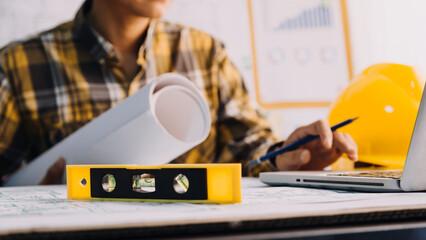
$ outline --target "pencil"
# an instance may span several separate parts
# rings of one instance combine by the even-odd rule
[[[276,156],[289,151],[293,150],[298,147],[302,145],[318,138],[319,138],[319,135],[310,135],[286,146],[279,149],[271,152],[267,154],[256,159],[252,160],[248,163],[248,167],[251,167],[261,163],[269,159],[276,157]],[[358,117],[354,118],[353,118],[346,120],[331,127],[331,130],[334,131],[355,121]]]

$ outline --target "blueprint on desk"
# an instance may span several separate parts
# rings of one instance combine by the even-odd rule
[[[133,202],[85,201],[67,200],[66,195],[66,185],[25,187],[10,187],[0,188],[0,234],[21,233],[40,230],[47,230],[56,231],[131,227],[164,226],[176,224],[190,224],[240,221],[258,219],[268,219],[320,215],[338,211],[376,209],[382,209],[400,207],[405,208],[422,206],[426,208],[426,193],[362,193],[334,190],[285,187],[270,187],[262,183],[256,178],[243,178],[242,185],[242,203],[226,205],[204,204],[171,203]]]

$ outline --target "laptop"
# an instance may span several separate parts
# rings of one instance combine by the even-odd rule
[[[419,108],[408,151],[404,168],[400,170],[381,170],[361,171],[339,172],[315,171],[289,171],[260,173],[260,180],[264,183],[271,185],[286,186],[325,188],[361,191],[374,192],[390,192],[413,191],[422,191],[426,190],[426,94],[423,94]]]

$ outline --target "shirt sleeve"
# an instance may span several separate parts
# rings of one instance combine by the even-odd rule
[[[256,176],[263,171],[273,171],[278,169],[268,161],[266,161],[249,169],[246,164],[251,160],[266,154],[271,146],[278,142],[278,139],[273,135],[268,122],[252,105],[241,75],[229,58],[222,44],[218,44],[216,55],[218,69],[217,69],[219,109],[218,116],[218,144],[219,148],[218,157],[218,162],[238,162],[242,163],[243,176]]]
[[[16,100],[13,95],[11,86],[5,72],[5,68],[3,68],[1,60],[0,61],[0,178],[0,183],[6,179],[6,176],[16,170],[21,164],[24,159],[25,151],[27,147],[27,140],[21,119],[17,106]]]

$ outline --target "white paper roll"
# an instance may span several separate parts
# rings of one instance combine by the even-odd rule
[[[24,168],[11,176],[5,184],[6,186],[35,185],[39,183],[44,176],[48,168],[60,157],[65,157],[67,164],[124,164],[155,165],[166,164],[205,140],[210,131],[211,119],[208,105],[203,96],[193,83],[181,75],[173,73],[168,73],[160,76],[134,94],[90,122],[48,150],[32,161]]]

